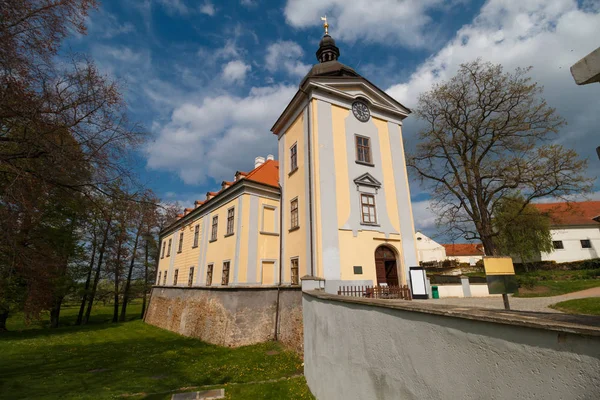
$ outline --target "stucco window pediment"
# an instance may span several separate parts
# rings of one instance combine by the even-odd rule
[[[366,173],[353,180],[359,191],[361,187],[367,187],[375,189],[377,189],[381,188],[382,184],[370,174]]]

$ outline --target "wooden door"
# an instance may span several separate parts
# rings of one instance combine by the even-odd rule
[[[379,285],[383,283],[385,284],[397,286],[398,284],[398,278],[395,254],[393,250],[386,246],[379,246],[375,252],[375,260],[377,283]]]

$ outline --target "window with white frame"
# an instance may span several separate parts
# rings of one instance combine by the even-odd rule
[[[293,143],[295,144],[291,146],[290,151],[290,171],[292,172],[294,171],[298,168],[297,163],[297,143]]]
[[[188,280],[188,286],[191,287],[193,283],[194,271],[194,267],[190,267],[189,271]]]
[[[372,164],[371,148],[370,143],[370,138],[358,135],[355,135],[356,151],[356,161],[368,164]]]
[[[234,233],[234,224],[235,214],[235,210],[233,207],[227,210],[227,231],[226,235],[233,235]]]
[[[173,281],[173,285],[176,286],[178,281],[178,269],[175,269],[174,274]]]
[[[212,220],[211,240],[212,241],[213,241],[217,240],[218,226],[218,216],[214,216]]]
[[[157,283],[155,284],[160,285],[161,280],[161,276],[162,272],[160,270],[158,276],[157,280]]]
[[[198,246],[199,236],[199,231],[200,225],[198,224],[197,223],[195,227],[194,234],[193,247],[197,247]]]
[[[376,208],[375,203],[375,196],[371,194],[360,193],[361,207],[362,223],[367,224],[377,224]]]
[[[298,258],[292,258],[291,261],[291,284],[294,285],[298,285],[299,283],[299,273],[298,262]]]
[[[172,241],[172,239],[169,239],[168,242],[167,255],[165,256],[169,257],[170,256]]]
[[[291,200],[290,207],[290,215],[291,219],[290,224],[290,229],[295,229],[299,227],[298,203],[298,198]]]
[[[184,232],[180,232],[179,239],[178,249],[178,253],[181,253],[183,248],[184,234]]]
[[[229,277],[230,267],[230,263],[229,261],[225,261],[223,264],[222,276],[222,280],[221,284],[224,285],[224,286],[229,284]]]
[[[213,272],[213,264],[211,263],[212,264],[208,264],[207,269],[206,282],[206,286],[211,286],[212,282]]]
[[[591,249],[592,247],[591,241],[588,239],[583,239],[585,240],[580,240],[581,245],[582,249]]]

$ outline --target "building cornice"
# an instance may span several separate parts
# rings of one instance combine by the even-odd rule
[[[220,192],[214,197],[204,203],[170,225],[162,230],[159,235],[161,238],[170,234],[188,225],[192,222],[201,218],[219,208],[243,194],[252,194],[273,199],[278,201],[280,197],[280,189],[275,187],[251,180],[252,179],[243,178],[236,182],[232,185]]]
[[[402,120],[409,115],[411,111],[363,77],[312,77],[303,81],[299,89],[271,129],[273,133],[279,136],[285,131],[294,118],[304,106],[306,102],[316,98],[338,105],[349,108],[352,103],[358,99],[366,99],[370,104],[372,116],[378,118],[402,124]],[[364,93],[352,94],[338,88],[359,86]]]

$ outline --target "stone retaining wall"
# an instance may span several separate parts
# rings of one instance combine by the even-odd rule
[[[154,287],[145,320],[148,323],[186,336],[195,337],[207,342],[223,346],[236,347],[263,342],[274,339],[278,291],[278,287],[217,287],[213,288],[197,287]],[[300,288],[281,287],[279,291],[279,340],[288,347],[301,353],[303,344],[302,309],[302,297]]]

